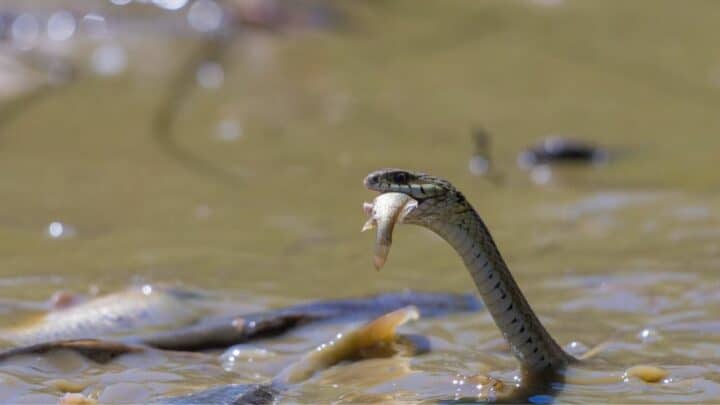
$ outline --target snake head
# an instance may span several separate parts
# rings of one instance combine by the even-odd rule
[[[467,205],[465,198],[450,182],[441,178],[425,174],[399,169],[382,169],[370,173],[364,180],[365,188],[382,193],[395,192],[405,194],[417,201],[417,206],[411,211],[405,214],[403,222],[407,223],[427,226],[444,215],[450,214],[453,209],[465,209]]]

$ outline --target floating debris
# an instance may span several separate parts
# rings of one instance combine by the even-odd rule
[[[666,378],[670,373],[666,370],[660,367],[645,365],[638,365],[629,368],[624,372],[623,379],[625,381],[629,381],[629,377],[635,377],[649,383],[655,383],[660,382]]]
[[[607,151],[592,144],[581,141],[557,136],[553,136],[545,139],[536,145],[520,153],[517,160],[518,165],[524,169],[531,169],[539,166],[560,163],[595,164],[606,163],[609,156]]]
[[[503,178],[502,174],[498,172],[492,160],[490,144],[491,140],[489,132],[483,128],[477,128],[472,132],[472,136],[474,144],[474,153],[468,163],[468,168],[471,174],[478,176],[485,176],[493,183],[498,184],[502,182]]]

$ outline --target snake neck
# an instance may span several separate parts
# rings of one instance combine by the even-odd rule
[[[484,223],[474,209],[470,209],[456,215],[452,222],[435,219],[424,224],[448,242],[462,258],[488,310],[510,346],[513,353],[520,362],[524,372],[533,375],[562,371],[574,358],[567,354],[550,335],[541,323],[528,303],[509,270]]]

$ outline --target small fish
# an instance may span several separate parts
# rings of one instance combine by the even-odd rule
[[[379,195],[370,203],[365,202],[363,205],[363,210],[369,218],[362,228],[363,232],[371,229],[376,228],[376,238],[373,261],[376,269],[378,270],[383,266],[387,259],[392,242],[392,234],[395,225],[403,222],[404,217],[417,206],[418,202],[406,194],[400,193],[390,192]]]

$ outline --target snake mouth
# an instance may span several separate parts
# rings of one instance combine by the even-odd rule
[[[367,189],[381,194],[390,193],[398,193],[403,194],[415,200],[418,205],[438,197],[442,189],[424,177],[425,175],[411,172],[399,169],[382,169],[371,173],[364,178],[363,184]]]
[[[379,195],[390,193],[398,193],[403,194],[415,200],[417,206],[430,198],[429,196],[419,196],[412,192],[412,189],[406,189],[401,186],[396,186],[394,188],[392,183],[381,183],[371,174],[362,181],[365,188],[376,193]]]
[[[378,182],[374,175],[372,174],[371,174],[364,178],[363,183],[363,184],[366,189],[380,193],[384,193],[390,190],[384,190],[386,187],[381,186]]]

